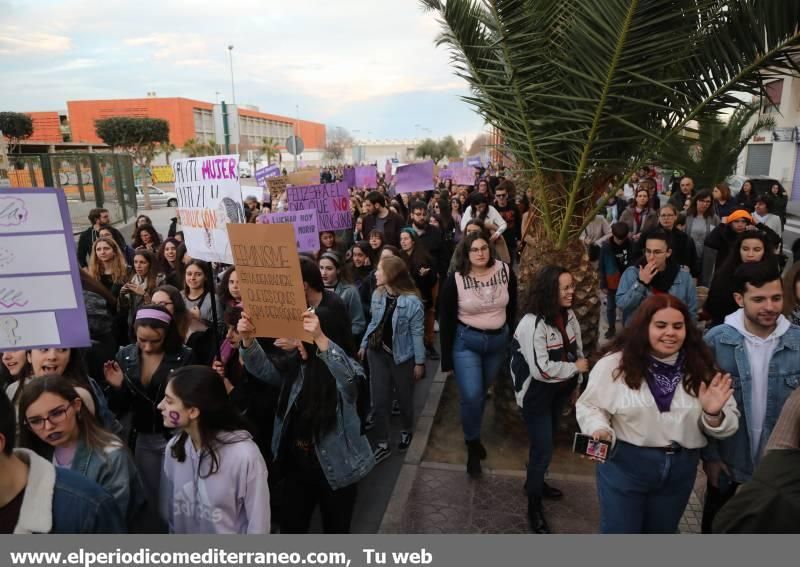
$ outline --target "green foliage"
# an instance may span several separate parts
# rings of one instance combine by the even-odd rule
[[[169,143],[163,144],[163,142],[160,146],[160,152],[165,154],[165,158],[166,164],[169,165],[170,161],[169,159],[171,154],[175,152],[177,148],[175,144]]]
[[[30,116],[24,113],[12,112],[0,112],[0,130],[11,142],[9,151],[12,153],[15,145],[20,150],[19,142],[30,137],[33,133],[33,122]]]
[[[739,156],[749,140],[759,131],[773,129],[776,123],[772,117],[762,116],[748,128],[748,123],[760,111],[760,104],[754,103],[747,105],[743,105],[734,111],[727,123],[714,116],[700,118],[697,127],[671,139],[662,149],[659,161],[667,167],[680,170],[693,179],[697,188],[711,189],[716,184],[722,182],[735,171]]]
[[[135,163],[144,167],[148,167],[160,149],[161,145],[169,143],[169,125],[167,121],[162,119],[133,117],[113,117],[105,119],[96,120],[95,129],[98,136],[113,149],[121,149],[131,154]]]
[[[207,142],[201,142],[194,138],[189,138],[184,144],[182,151],[189,157],[197,157],[213,155],[217,155],[217,146],[215,140],[210,140]]]
[[[436,164],[445,157],[450,158],[456,158],[462,156],[462,148],[456,140],[451,136],[447,136],[439,141],[428,138],[422,141],[417,147],[415,151],[415,157],[420,158],[431,158]]]
[[[435,13],[442,30],[436,44],[448,47],[455,72],[469,83],[472,93],[464,99],[501,133],[505,149],[514,160],[513,168],[529,178],[535,212],[542,222],[535,225],[559,250],[576,237],[600,207],[595,202],[612,180],[618,186],[625,180],[620,177],[659,154],[660,147],[701,116],[717,115],[740,104],[739,94],[764,95],[764,83],[779,75],[800,73],[800,68],[789,56],[800,56],[800,3],[781,0],[536,0],[421,0],[424,9]]]
[[[261,144],[260,148],[260,152],[266,157],[267,161],[271,164],[274,157],[278,156],[280,152],[279,144],[277,140],[271,137],[264,137]]]

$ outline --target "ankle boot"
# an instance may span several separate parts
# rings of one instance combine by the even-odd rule
[[[478,455],[480,459],[481,460],[485,460],[487,457],[487,452],[485,448],[480,441],[480,439],[478,439],[473,442],[477,444]],[[469,446],[470,441],[465,441],[465,445]]]
[[[529,526],[532,533],[537,534],[551,534],[549,526],[544,516],[540,498],[529,497],[528,502],[528,514]]]
[[[480,462],[480,450],[481,446],[479,441],[466,441],[468,451],[467,470],[468,474],[473,477],[481,476],[482,470]]]

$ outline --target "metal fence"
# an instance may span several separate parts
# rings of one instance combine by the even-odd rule
[[[111,153],[67,152],[59,153],[10,155],[8,178],[12,187],[56,187],[64,189],[74,229],[79,230],[89,226],[88,214],[91,209],[101,207],[108,209],[113,220],[125,223],[136,215],[137,208],[132,159],[129,155]]]

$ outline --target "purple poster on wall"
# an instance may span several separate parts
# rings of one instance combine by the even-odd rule
[[[348,188],[344,182],[293,187],[287,187],[287,204],[290,212],[314,209],[317,213],[318,231],[350,230],[353,226],[353,219],[350,210],[350,196]]]
[[[254,176],[256,181],[258,185],[262,187],[266,187],[266,180],[271,177],[276,177],[281,175],[280,165],[270,165],[270,166],[259,169],[256,170]]]
[[[71,222],[63,189],[41,188],[0,189],[0,288],[0,351],[50,347],[74,348],[91,345]]]
[[[433,161],[425,161],[427,162],[417,163],[401,166],[397,168],[395,179],[395,189],[397,193],[428,191],[433,189],[433,181],[434,165]]]
[[[377,166],[360,166],[355,168],[355,186],[360,187],[373,188],[377,187]]]
[[[319,249],[319,233],[316,209],[298,211],[263,214],[258,217],[258,222],[264,224],[271,224],[288,223],[292,224],[295,232],[298,252],[302,253],[307,252],[317,252]]]

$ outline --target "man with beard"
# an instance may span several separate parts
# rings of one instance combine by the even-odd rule
[[[414,201],[410,206],[410,219],[418,236],[417,243],[423,246],[433,260],[433,266],[438,276],[438,281],[434,286],[432,292],[432,300],[425,310],[425,338],[426,350],[430,359],[437,360],[439,356],[434,347],[435,321],[435,308],[437,301],[439,285],[446,277],[450,259],[447,255],[443,235],[440,229],[429,224],[425,203],[421,201]]]
[[[800,385],[800,327],[793,325],[781,314],[783,309],[783,291],[780,274],[776,267],[763,263],[744,263],[734,273],[734,298],[740,309],[726,317],[724,324],[713,328],[705,336],[723,373],[729,373],[733,379],[734,397],[741,413],[739,430],[732,436],[723,440],[710,440],[702,455],[708,484],[702,522],[702,533],[711,533],[711,526],[716,513],[735,493],[739,484],[750,481],[754,471],[763,456],[766,444],[787,399]]]
[[[104,208],[95,208],[90,211],[88,216],[91,226],[82,232],[79,237],[77,248],[77,255],[80,266],[85,268],[88,264],[87,259],[91,251],[93,243],[99,236],[100,229],[111,224],[109,211]],[[124,240],[121,249],[124,249]]]

